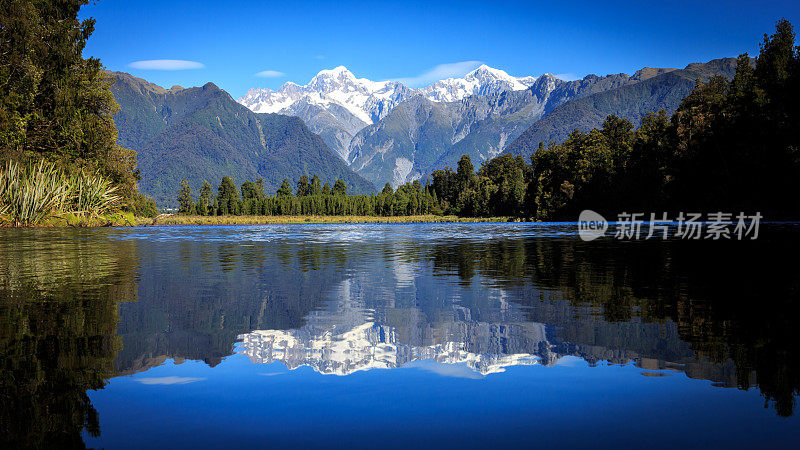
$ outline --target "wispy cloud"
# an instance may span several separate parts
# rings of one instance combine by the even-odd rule
[[[437,374],[441,376],[455,378],[479,379],[483,378],[483,375],[473,370],[465,364],[451,364],[441,363],[431,360],[419,360],[406,363],[403,367],[415,368]]]
[[[326,56],[321,54],[318,54],[313,57],[313,58],[318,60],[322,60],[326,59]]]
[[[272,70],[265,70],[255,74],[255,76],[259,77],[272,78],[281,77],[285,75],[283,72]]]
[[[129,67],[137,69],[174,71],[178,70],[201,69],[205,67],[205,65],[199,62],[194,61],[161,59],[162,60],[150,60],[136,61],[129,64]]]
[[[564,73],[562,74],[556,74],[554,75],[555,77],[565,81],[573,81],[578,80],[581,78],[575,74],[571,73]]]
[[[206,379],[204,378],[181,377],[173,376],[166,377],[159,377],[139,378],[134,381],[147,385],[173,385],[186,384],[201,381]]]
[[[448,78],[456,78],[461,77],[478,67],[482,61],[463,61],[452,63],[440,64],[425,72],[413,77],[398,78],[394,79],[410,87],[419,87],[426,86],[440,80]]]

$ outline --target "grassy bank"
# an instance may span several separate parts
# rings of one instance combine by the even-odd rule
[[[88,217],[83,215],[67,214],[49,217],[34,225],[24,225],[28,227],[120,227],[143,226],[191,226],[198,225],[209,226],[270,224],[349,223],[436,223],[457,222],[461,223],[482,222],[506,222],[510,219],[505,217],[483,218],[464,218],[456,216],[447,216],[425,215],[383,217],[377,216],[309,216],[305,215],[289,216],[210,216],[163,214],[155,218],[136,217],[131,213],[116,213]],[[20,226],[12,223],[0,221],[0,226]]]
[[[8,226],[27,226],[90,225],[114,223],[125,220],[118,207],[121,199],[116,193],[119,188],[100,175],[79,170],[67,171],[61,167],[41,160],[35,163],[24,164],[9,160],[0,166],[0,224]]]
[[[49,216],[41,220],[35,224],[22,224],[0,219],[0,227],[52,228],[69,227],[114,227],[139,226],[153,223],[153,218],[138,218],[129,212],[125,213],[114,213],[90,216],[69,213]]]
[[[290,224],[313,223],[432,223],[455,222],[505,222],[509,219],[504,217],[490,218],[465,218],[454,216],[420,215],[408,216],[392,216],[388,217],[374,216],[242,216],[229,216],[169,215],[163,215],[155,219],[140,219],[140,225],[235,225],[258,224]]]

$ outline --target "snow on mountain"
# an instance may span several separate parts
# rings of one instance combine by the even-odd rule
[[[390,81],[375,82],[364,78],[357,78],[342,65],[333,69],[320,71],[307,85],[302,86],[289,82],[276,91],[268,89],[251,89],[238,101],[255,112],[272,113],[282,113],[302,98],[312,104],[326,107],[334,103],[341,106],[366,124],[371,124],[385,116],[396,104],[413,95],[413,91],[398,82]]]
[[[501,70],[492,68],[486,65],[482,65],[462,78],[450,78],[439,81],[427,87],[420,89],[420,93],[431,101],[442,102],[458,101],[472,95],[489,95],[507,91],[514,91],[527,89],[536,81],[536,77],[514,77]]]
[[[482,65],[462,78],[449,78],[417,90],[408,88],[399,82],[391,81],[372,81],[365,78],[357,78],[343,66],[321,71],[304,87],[289,81],[276,91],[264,88],[258,89],[251,89],[238,101],[256,113],[281,113],[303,97],[313,104],[325,106],[335,103],[343,107],[367,124],[371,124],[384,117],[400,102],[416,94],[420,94],[432,101],[442,102],[460,100],[471,95],[488,95],[505,91],[527,89],[536,81],[536,77],[514,77],[501,70]]]
[[[358,131],[383,119],[399,104],[419,94],[432,102],[446,102],[457,101],[473,95],[489,95],[507,91],[520,91],[533,86],[537,77],[514,77],[501,70],[482,65],[462,78],[450,78],[421,89],[412,89],[396,81],[374,81],[364,78],[358,78],[343,66],[321,71],[303,86],[288,81],[276,91],[269,89],[251,89],[237,101],[256,113],[277,113],[300,117],[313,132],[321,136],[328,146],[348,162],[350,154],[351,140]]]

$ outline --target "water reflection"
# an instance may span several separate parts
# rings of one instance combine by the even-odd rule
[[[508,366],[536,364],[542,358],[536,354],[543,349],[545,362],[553,359],[549,352],[545,324],[527,322],[519,311],[511,311],[503,300],[501,292],[490,292],[486,307],[499,309],[498,322],[473,321],[472,310],[454,299],[448,307],[442,304],[432,317],[414,305],[417,293],[414,285],[407,285],[407,274],[395,272],[395,279],[398,285],[395,297],[374,309],[368,308],[369,299],[380,298],[382,292],[375,292],[375,286],[360,277],[347,280],[335,289],[334,298],[325,308],[309,314],[304,327],[294,330],[258,330],[239,336],[242,341],[239,351],[256,363],[269,363],[280,361],[290,369],[306,365],[323,374],[347,375],[357,371],[401,367],[415,361],[427,360],[440,364],[463,365],[480,375],[501,372]],[[363,278],[376,274],[372,272]]]
[[[2,435],[13,447],[55,444],[81,446],[81,429],[100,434],[103,412],[95,411],[86,392],[103,388],[111,377],[144,372],[168,360],[200,360],[213,367],[237,351],[256,363],[282,362],[289,370],[306,365],[323,374],[345,375],[368,370],[413,366],[452,376],[479,378],[519,365],[552,365],[570,354],[592,363],[635,364],[645,371],[669,369],[731,388],[758,388],[764,399],[781,416],[792,415],[800,387],[800,368],[792,328],[800,294],[796,262],[800,231],[796,226],[767,226],[757,242],[619,242],[607,239],[584,244],[568,225],[359,225],[137,229],[125,230],[0,230],[0,365]]]
[[[0,402],[0,431],[5,448],[66,448],[83,446],[81,433],[84,429],[91,435],[100,435],[99,417],[87,394],[88,390],[102,389],[114,374],[113,363],[121,347],[117,329],[119,303],[136,298],[134,271],[138,262],[133,242],[113,243],[93,241],[91,233],[76,233],[64,241],[62,233],[23,231],[5,232],[0,245]]]

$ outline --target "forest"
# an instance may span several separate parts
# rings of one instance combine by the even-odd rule
[[[515,206],[527,216],[541,218],[576,217],[579,211],[587,208],[606,213],[628,211],[659,212],[696,210],[707,211],[759,211],[771,219],[796,218],[800,211],[797,197],[800,179],[800,49],[796,47],[793,26],[786,20],[780,20],[772,36],[765,35],[757,58],[753,60],[746,54],[739,55],[735,75],[729,80],[719,76],[700,82],[670,118],[663,112],[647,114],[636,131],[628,121],[610,115],[600,128],[586,132],[574,131],[563,144],[545,146],[540,143],[528,166],[518,165],[525,175],[526,191]]]
[[[16,225],[34,225],[55,217],[78,216],[87,219],[122,210],[141,216],[155,214],[154,202],[138,192],[137,184],[140,174],[135,151],[118,146],[114,116],[119,108],[110,89],[111,82],[98,58],[84,58],[82,53],[95,27],[95,19],[78,19],[79,9],[90,1],[46,1],[15,0],[0,2],[0,134],[0,222]]]
[[[246,181],[239,191],[230,177],[224,177],[215,194],[207,181],[195,200],[190,186],[184,181],[178,196],[181,212],[203,215],[365,215],[388,216],[424,214],[455,215],[465,217],[508,217],[532,220],[575,219],[583,208],[613,215],[623,211],[672,212],[692,210],[759,212],[771,219],[796,218],[800,212],[797,196],[800,186],[800,56],[791,22],[780,20],[773,35],[765,35],[757,59],[740,54],[733,79],[716,76],[700,81],[671,117],[662,111],[645,114],[638,129],[628,120],[608,115],[601,128],[585,132],[576,130],[562,143],[539,143],[530,159],[504,154],[482,163],[477,172],[469,156],[463,155],[455,169],[434,170],[423,185],[419,180],[399,186],[395,191],[388,183],[378,195],[348,195],[345,183],[339,179],[332,188],[316,176],[299,178],[294,185],[287,179],[273,196],[265,194],[262,181]]]

